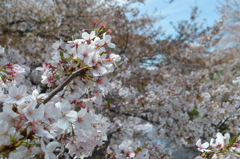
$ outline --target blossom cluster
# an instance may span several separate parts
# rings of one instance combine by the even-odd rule
[[[130,140],[125,140],[127,141],[124,141],[119,145],[114,144],[114,145],[108,147],[107,151],[106,152],[106,157],[110,158],[111,159],[132,159],[130,158],[139,159],[149,159],[149,157],[150,157],[147,149],[143,149],[140,147],[141,145]]]
[[[240,156],[240,136],[237,136],[230,138],[230,134],[228,133],[222,135],[222,133],[217,133],[216,135],[216,139],[211,139],[210,142],[201,143],[201,139],[198,140],[196,144],[198,148],[199,151],[203,152],[202,157],[204,158],[219,159],[217,158],[232,159],[238,159]],[[199,156],[198,158],[200,158]]]
[[[21,84],[20,82],[25,69],[20,66],[9,63],[1,64],[1,86],[0,99],[2,103],[2,111],[0,114],[0,151],[2,157],[7,157],[11,159],[31,158],[35,157],[51,159],[63,156],[67,157],[82,158],[90,156],[97,146],[101,146],[107,139],[107,133],[110,123],[107,118],[100,114],[96,114],[96,110],[101,109],[103,95],[107,94],[110,87],[109,80],[106,75],[114,71],[117,66],[117,62],[121,59],[119,55],[107,53],[105,47],[115,48],[115,46],[111,41],[111,36],[101,30],[97,30],[90,33],[82,32],[82,39],[70,41],[66,44],[62,41],[57,42],[53,44],[52,58],[43,64],[43,67],[36,69],[43,72],[42,77],[42,83],[53,89],[51,92],[43,93],[36,89],[33,91],[29,90],[26,85]],[[138,152],[146,156],[148,152],[139,150]],[[0,53],[4,54],[4,49],[0,47]]]
[[[24,66],[21,66],[17,64],[13,64],[10,62],[8,60],[3,54],[4,54],[4,49],[0,47],[0,78],[0,82],[2,86],[3,87],[7,87],[5,86],[9,84],[7,83],[12,83],[16,84],[21,83],[19,82],[23,80],[25,74],[28,73],[28,68]]]
[[[166,139],[168,140],[173,151],[184,145],[184,147],[195,147],[195,144],[200,137],[210,141],[210,137],[218,132],[228,132],[232,134],[239,134],[239,93],[238,88],[224,81],[212,82],[210,78],[210,73],[205,69],[187,74],[181,74],[181,73],[165,70],[162,68],[158,70],[140,70],[146,77],[143,76],[136,82],[139,72],[133,71],[134,73],[129,79],[127,84],[123,82],[117,84],[118,94],[122,100],[119,100],[111,105],[114,110],[118,109],[119,112],[123,114],[132,114],[152,124],[157,128],[153,130],[158,138]],[[117,107],[116,104],[121,105],[121,107]],[[159,79],[159,83],[155,82]],[[129,117],[127,122],[129,125]],[[127,131],[130,132],[135,129]]]
[[[137,68],[126,67],[126,72],[120,72],[114,79],[118,77],[125,77],[122,81],[112,81],[107,75],[119,67],[120,56],[113,53],[108,53],[106,47],[114,48],[115,44],[111,43],[111,36],[101,28],[90,33],[82,32],[82,38],[65,43],[61,40],[52,45],[51,59],[43,63],[37,70],[42,72],[42,83],[48,87],[47,92],[42,92],[38,89],[32,90],[24,81],[29,69],[25,66],[9,62],[4,53],[4,48],[0,47],[1,58],[0,63],[0,102],[2,102],[0,117],[0,149],[1,157],[7,157],[11,159],[30,158],[55,158],[66,157],[83,158],[92,155],[93,151],[106,147],[105,158],[150,158],[154,156],[168,158],[172,157],[172,152],[166,151],[164,147],[155,146],[145,142],[145,146],[138,142],[134,138],[148,128],[147,125],[157,125],[156,129],[151,129],[158,138],[170,139],[179,145],[192,146],[199,136],[208,137],[216,132],[214,125],[219,129],[224,129],[224,125],[229,124],[232,133],[239,131],[238,119],[239,101],[239,96],[236,91],[234,95],[228,98],[227,94],[232,88],[228,85],[217,85],[210,83],[206,73],[201,71],[187,75],[176,74],[174,77],[165,70],[139,70],[148,77],[157,76],[164,84],[158,84],[153,80],[147,82],[145,86],[138,89],[144,81],[142,76],[137,87],[130,83],[134,77],[130,72],[138,72]],[[223,158],[239,158],[239,138],[230,139],[230,135],[217,133],[217,140],[211,139],[210,143],[202,144],[200,139],[197,143],[198,149],[204,153],[202,157]],[[107,103],[103,103],[103,98],[118,94],[115,99]],[[110,119],[103,117],[109,113],[121,114]],[[240,83],[238,78],[234,83]],[[112,139],[107,137],[112,133]],[[125,118],[124,115],[133,117]],[[104,145],[109,140],[108,146]]]

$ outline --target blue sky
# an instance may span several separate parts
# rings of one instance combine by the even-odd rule
[[[220,18],[220,14],[217,13],[217,9],[216,8],[219,4],[218,0],[176,0],[172,3],[170,4],[166,1],[170,1],[168,0],[146,0],[145,4],[139,4],[138,6],[140,10],[142,13],[146,12],[152,14],[156,8],[157,10],[158,11],[154,14],[160,14],[166,17],[164,19],[158,23],[164,28],[162,29],[166,30],[166,35],[173,34],[174,36],[174,30],[171,24],[170,25],[171,20],[175,25],[177,21],[189,19],[189,18],[191,11],[191,7],[195,6],[196,5],[198,6],[200,11],[201,11],[200,15],[198,19],[200,21],[204,20],[206,26],[211,26],[214,22]]]

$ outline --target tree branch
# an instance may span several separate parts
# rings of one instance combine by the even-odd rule
[[[42,104],[46,104],[48,102],[59,92],[74,79],[79,76],[83,75],[88,70],[84,68],[82,68],[74,72],[60,85],[53,90],[43,101],[37,104],[36,108],[37,108]]]

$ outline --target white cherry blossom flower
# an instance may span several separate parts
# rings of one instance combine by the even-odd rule
[[[77,115],[77,119],[75,123],[77,133],[79,134],[80,130],[86,131],[88,131],[86,132],[91,131],[89,130],[93,128],[91,124],[95,121],[94,118],[95,117],[91,114],[87,112],[87,108],[84,108],[80,110]]]
[[[84,44],[80,46],[79,45],[78,52],[74,57],[74,59],[80,58],[78,59],[84,60],[84,63],[87,64],[88,64],[92,57],[94,53],[94,50],[86,44]]]
[[[13,136],[16,131],[15,132],[15,128],[11,127],[8,123],[8,122],[1,120],[0,121],[0,129],[1,127],[0,132],[0,145],[9,145],[10,143],[10,136]]]
[[[201,140],[202,139],[199,139],[196,144],[196,146],[197,146],[199,151],[204,152],[204,151],[208,151],[207,148],[209,147],[209,143],[207,142],[203,143],[202,145]]]
[[[63,129],[67,129],[69,126],[71,121],[71,123],[72,123],[76,121],[77,119],[77,112],[72,110],[71,111],[71,106],[69,102],[66,100],[61,101],[63,102],[59,102],[55,104],[58,109],[59,107],[60,112],[60,116],[57,122],[58,127],[62,128]]]
[[[110,86],[108,78],[104,76],[103,77],[101,76],[102,77],[97,77],[96,80],[97,85],[100,90],[104,92],[108,92],[106,91],[109,90]]]
[[[17,87],[14,85],[12,86],[11,86],[9,90],[9,94],[8,98],[7,98],[3,101],[7,103],[12,103],[21,104],[28,100],[29,99],[29,95],[27,93],[27,87],[24,85],[20,85],[22,86]]]
[[[13,108],[12,104],[4,103],[3,105],[3,109],[2,107],[4,114],[5,114],[12,118],[17,118],[18,116],[18,114],[12,110],[12,106]]]
[[[111,43],[111,36],[106,34],[105,32],[103,35],[103,40],[105,45],[109,46],[111,48],[115,48],[115,44]]]
[[[64,44],[62,40],[61,38],[61,40],[54,43],[53,43],[52,47],[56,50],[62,50],[64,48],[63,44]]]
[[[54,124],[45,124],[41,127],[40,128],[37,133],[37,135],[41,137],[45,137],[51,139],[52,139],[58,136],[58,134],[62,133],[64,131],[60,131],[62,130],[57,126],[57,123],[52,123]]]
[[[44,112],[42,107],[36,108],[37,102],[34,100],[32,100],[26,107],[22,109],[22,111],[27,119],[30,121],[42,120],[41,119],[43,118]]]
[[[224,147],[224,137],[221,133],[217,133],[216,137],[217,135],[217,137],[214,144],[213,140],[214,141],[212,138],[210,142],[210,146],[212,146],[214,148],[219,148],[220,149]]]
[[[90,70],[93,75],[96,76],[101,76],[107,73],[107,69],[100,64],[97,64],[91,67],[93,68]]]
[[[89,44],[91,41],[95,36],[95,31],[91,31],[91,32],[89,35],[87,32],[83,32],[82,34],[82,38],[88,42]]]

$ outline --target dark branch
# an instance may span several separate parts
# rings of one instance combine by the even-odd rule
[[[49,94],[47,98],[46,98],[35,107],[38,108],[42,103],[45,104],[48,102],[59,92],[74,79],[79,76],[84,75],[87,70],[88,69],[82,68],[78,70],[71,74],[62,84],[57,87]]]

